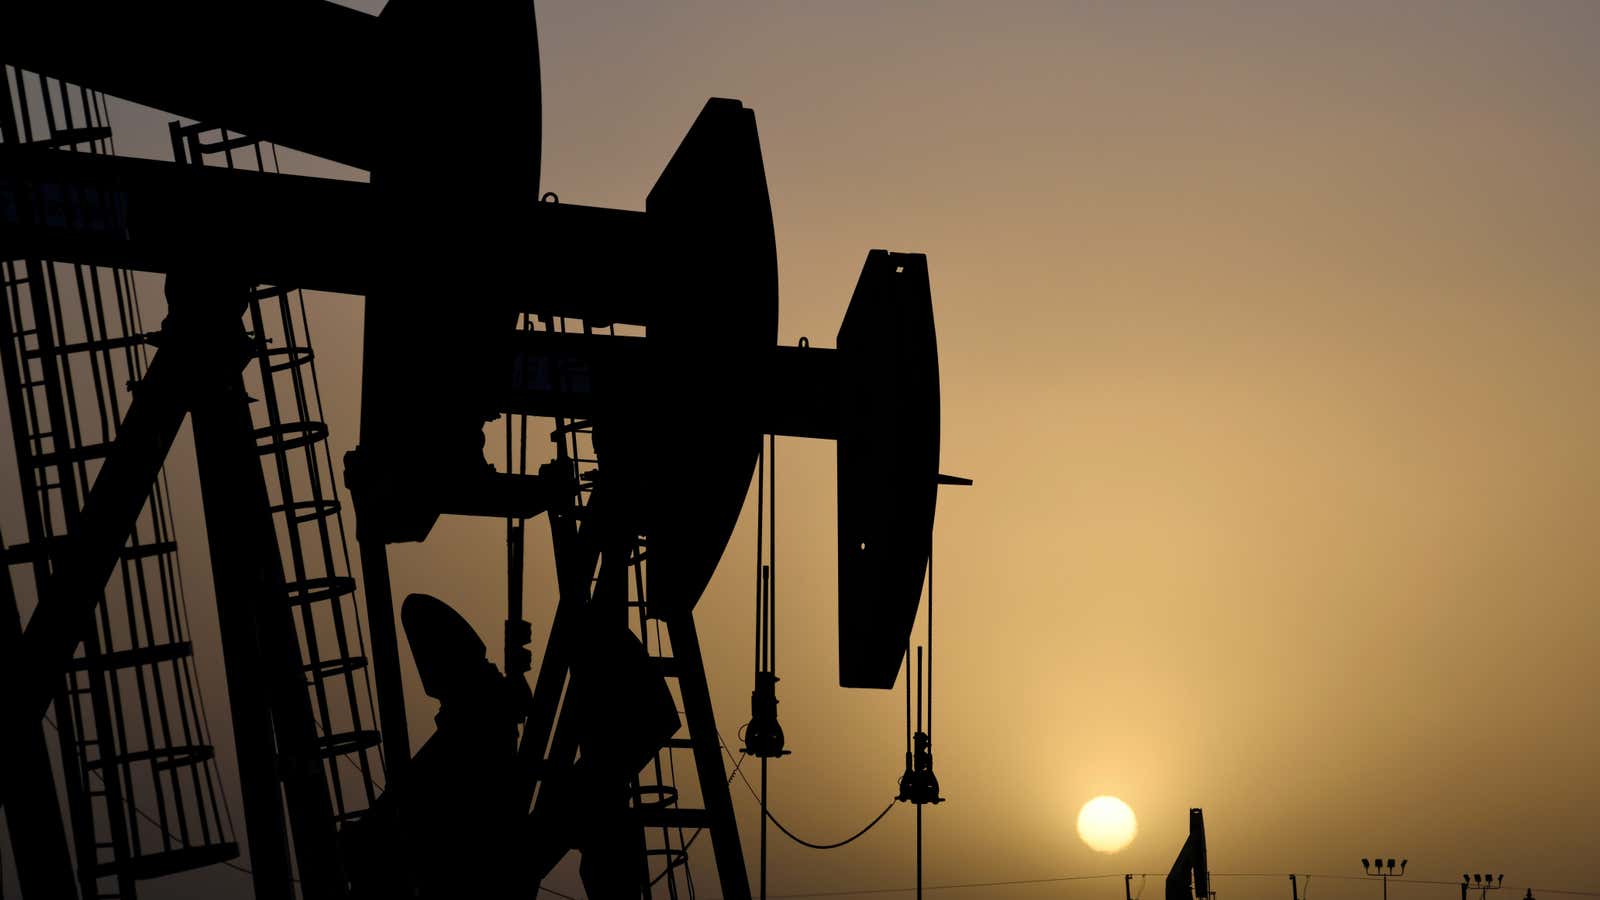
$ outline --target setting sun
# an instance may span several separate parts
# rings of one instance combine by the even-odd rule
[[[1093,850],[1103,853],[1115,853],[1127,847],[1137,834],[1137,821],[1133,810],[1122,800],[1109,796],[1100,796],[1092,799],[1083,806],[1078,816],[1077,827],[1081,839]]]

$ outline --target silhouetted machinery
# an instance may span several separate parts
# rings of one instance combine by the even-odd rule
[[[570,848],[581,849],[590,896],[638,896],[688,861],[684,828],[710,831],[723,897],[750,896],[693,615],[744,506],[768,434],[835,440],[838,452],[840,683],[844,687],[891,688],[906,652],[930,551],[938,481],[939,371],[926,260],[919,253],[868,253],[833,349],[779,346],[777,261],[770,202],[753,112],[734,100],[709,100],[637,212],[564,204],[539,192],[540,70],[532,4],[392,0],[379,17],[317,0],[265,6],[247,16],[227,5],[181,0],[100,6],[82,0],[21,0],[0,13],[0,55],[21,79],[25,69],[201,121],[173,131],[181,159],[231,151],[260,140],[371,171],[370,184],[62,150],[70,134],[0,145],[0,257],[167,274],[168,318],[66,534],[41,551],[39,604],[6,661],[4,734],[31,733],[80,657],[103,587],[182,422],[193,423],[257,897],[291,895],[291,848],[301,890],[308,898],[526,894]],[[360,444],[345,459],[364,576],[368,656],[305,659],[311,616],[296,620],[290,608],[344,593],[345,575],[285,577],[273,516],[328,508],[324,499],[274,502],[258,456],[312,433],[252,424],[241,369],[259,355],[265,373],[297,363],[294,350],[269,365],[258,300],[290,287],[366,295]],[[408,597],[401,612],[426,691],[442,703],[436,732],[414,758],[405,721],[387,545],[425,539],[443,513],[507,518],[509,591],[504,672],[488,661],[486,644],[443,601]],[[364,814],[330,803],[327,770],[310,762],[377,741],[376,729],[333,736],[325,721],[326,698],[306,684],[371,663],[388,789]],[[521,594],[523,523],[542,514],[550,523],[560,593],[534,680]],[[660,765],[663,751],[692,750],[703,809],[687,808]],[[529,471],[527,417],[553,420],[554,457]],[[5,769],[5,803],[50,780],[37,761]],[[783,749],[759,680],[754,755]],[[485,424],[503,418],[506,464],[498,470],[485,457]],[[212,33],[176,53],[149,52],[179,33]],[[938,800],[928,747],[920,803]],[[8,363],[7,378],[26,384],[32,370]],[[258,64],[292,50],[288,68]]]
[[[1165,888],[1165,900],[1211,900],[1216,894],[1211,890],[1203,812],[1200,808],[1190,808],[1189,813],[1189,833],[1166,879]]]

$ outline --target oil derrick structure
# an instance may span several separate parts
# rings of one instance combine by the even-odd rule
[[[229,860],[238,855],[222,800],[190,637],[165,476],[156,476],[142,489],[142,510],[114,551],[111,578],[92,588],[92,620],[79,649],[53,681],[50,716],[6,735],[15,759],[27,761],[6,795],[6,811],[19,877],[28,896],[134,897],[138,881]],[[26,539],[4,548],[7,655],[15,650],[22,620],[17,593],[43,604],[56,598],[64,543],[78,522],[85,498],[111,450],[134,386],[146,371],[149,349],[134,277],[121,268],[60,262],[1,243],[5,309],[0,314],[0,350]],[[104,98],[94,91],[8,65],[0,105],[0,144],[102,155],[113,151]],[[76,875],[69,867],[45,737],[53,730],[65,789]],[[13,566],[22,589],[13,592]]]
[[[683,828],[709,829],[724,895],[749,895],[708,702],[697,715],[695,692],[706,692],[691,609],[723,548],[750,478],[754,445],[762,433],[838,440],[841,491],[858,490],[850,503],[841,498],[841,684],[884,688],[892,685],[916,609],[937,474],[937,374],[925,260],[920,255],[873,252],[866,261],[835,349],[763,346],[758,336],[743,347],[717,347],[707,366],[730,366],[727,381],[703,382],[685,397],[675,381],[650,389],[649,374],[668,371],[659,355],[682,347],[669,339],[543,331],[522,333],[510,407],[521,412],[591,421],[600,440],[598,491],[618,489],[637,476],[633,508],[609,515],[634,516],[627,535],[644,532],[649,574],[635,579],[642,614],[666,630],[671,655],[663,669],[677,678],[688,718],[686,736],[669,739],[665,748],[692,750],[703,809],[687,809],[675,801],[682,791],[649,768],[633,784],[635,821],[659,829],[661,838],[644,852],[664,857],[667,868],[649,879],[653,886],[687,856]],[[720,443],[687,442],[676,460],[669,451],[630,454],[629,437],[643,445],[686,408],[700,417],[720,416],[726,430]],[[754,125],[746,110],[728,101],[711,101],[662,177],[667,182],[679,160],[713,129]],[[560,606],[540,675],[561,664]],[[876,480],[866,479],[867,469],[897,449],[905,467],[882,467]],[[645,227],[670,229],[672,216],[651,210]],[[721,393],[751,390],[763,401],[740,405]],[[706,503],[688,515],[688,489],[705,489]],[[565,759],[570,750],[553,744],[542,768]],[[715,195],[715,189],[702,184],[697,196]],[[571,603],[564,587],[561,608]]]
[[[530,698],[518,756],[533,805],[534,879],[541,878],[568,849],[583,850],[585,883],[597,897],[651,890],[663,877],[670,896],[691,835],[708,833],[723,896],[748,898],[750,891],[696,630],[694,608],[722,555],[747,493],[764,433],[836,440],[839,446],[841,683],[853,687],[892,687],[915,613],[930,542],[938,461],[937,363],[926,261],[920,254],[870,253],[834,349],[777,347],[777,270],[771,211],[754,114],[736,100],[707,102],[647,197],[643,213],[552,203],[510,203],[525,222],[505,222],[503,196],[463,208],[454,196],[431,212],[436,220],[463,224],[455,239],[466,246],[494,246],[507,226],[529,235],[538,277],[532,289],[499,306],[493,280],[439,281],[478,308],[450,325],[453,343],[440,341],[440,310],[411,268],[412,293],[391,317],[368,318],[364,358],[362,439],[349,468],[370,599],[389,544],[424,539],[439,514],[546,514],[551,529],[560,594]],[[490,472],[479,451],[484,421],[507,412],[556,421],[557,458],[535,476],[521,468]],[[598,617],[609,620],[625,607],[638,614],[633,626],[655,660],[653,674],[619,664],[605,675],[604,704],[582,685],[596,679],[583,630]],[[651,731],[666,717],[643,701],[664,680],[675,680],[684,720],[682,730]],[[674,776],[674,750],[687,751],[702,805],[693,808]],[[428,146],[429,161],[450,171],[477,162],[476,153]],[[598,789],[583,770],[622,759]],[[522,169],[535,168],[536,142],[521,151]],[[481,361],[499,355],[510,364],[497,371]],[[421,379],[414,361],[426,355],[431,363]]]
[[[246,389],[255,400],[250,406],[284,564],[286,602],[293,606],[320,754],[324,758],[335,822],[353,821],[376,797],[375,777],[382,769],[362,617],[352,576],[342,506],[337,496],[327,423],[323,419],[320,386],[303,292],[286,286],[254,284],[245,314],[255,353],[247,372]],[[225,129],[173,122],[169,127],[175,162],[266,173],[277,171],[276,146]]]
[[[688,671],[674,656],[662,620],[652,617],[647,591],[648,543],[642,536],[607,529],[605,503],[596,505],[597,485],[605,481],[591,418],[553,415],[554,458],[543,471],[546,477],[571,488],[570,497],[560,497],[548,512],[562,593],[555,612],[569,634],[586,613],[624,622],[640,643],[645,658],[666,680],[699,679],[690,689],[705,691],[703,666],[694,658]],[[694,890],[688,852],[697,834],[709,824],[707,813],[679,801],[693,794],[679,779],[680,760],[687,775],[697,770],[696,759],[684,759],[684,751],[694,751],[692,738],[676,734],[677,718],[668,716],[660,727],[661,740],[618,788],[614,804],[632,810],[638,827],[616,831],[623,849],[618,890],[643,880],[675,897]],[[549,705],[560,670],[560,656],[552,661],[548,648],[528,706],[535,717],[521,742],[524,759],[545,766],[569,767],[579,738],[571,719],[563,730]],[[508,632],[527,633],[515,624],[522,616],[520,591],[525,519],[508,519],[509,579]],[[522,333],[618,337],[615,323],[595,324],[559,317],[522,316]],[[513,412],[506,417],[505,472],[527,475],[530,414]],[[559,360],[542,371],[549,387],[559,393],[583,390],[588,372]],[[538,861],[534,875],[541,878],[566,850],[565,846],[548,848]],[[557,817],[556,791],[546,790],[541,811],[536,801],[533,816]],[[529,779],[546,789],[555,779],[547,773]],[[611,530],[611,538],[597,545],[592,535]],[[566,641],[552,636],[551,646],[564,653]],[[571,687],[565,696],[593,704]],[[715,734],[715,723],[699,722],[700,726]],[[517,655],[508,636],[507,659]],[[696,706],[697,718],[709,706]]]
[[[97,585],[109,570],[107,546],[126,535],[135,491],[146,487],[185,415],[192,419],[217,595],[241,778],[257,896],[288,896],[290,839],[306,896],[344,894],[334,818],[305,680],[309,661],[294,628],[256,429],[239,373],[260,351],[241,324],[259,284],[366,294],[361,440],[345,464],[356,515],[388,788],[378,803],[402,810],[418,783],[435,800],[524,801],[535,881],[569,849],[581,846],[598,894],[645,892],[654,855],[672,871],[688,845],[647,842],[644,829],[707,829],[724,897],[750,896],[695,625],[695,606],[736,525],[764,433],[838,442],[841,685],[891,688],[915,617],[931,538],[938,459],[938,375],[926,260],[918,254],[869,253],[834,350],[777,346],[777,275],[771,211],[753,113],[732,99],[708,102],[638,213],[539,201],[539,57],[531,4],[459,5],[423,0],[393,0],[378,18],[315,0],[271,8],[242,28],[212,4],[178,0],[107,9],[73,0],[21,4],[10,14],[45,38],[0,47],[10,58],[175,113],[371,171],[371,184],[21,149],[0,152],[0,185],[20,214],[0,219],[0,239],[68,260],[168,273],[169,318],[117,442],[64,549],[66,586]],[[479,775],[470,764],[450,771],[409,756],[388,545],[424,540],[439,514],[506,517],[514,573],[525,520],[544,514],[552,530],[559,593],[536,679],[519,703],[520,746],[482,748],[486,759],[510,751],[516,766],[490,796],[452,798],[449,779]],[[3,701],[4,725],[32,725],[47,700],[41,684],[85,637],[79,593],[66,591],[34,613],[6,672],[20,687]],[[531,473],[522,462],[496,472],[483,457],[484,423],[508,414],[555,420],[556,458]],[[417,98],[447,96],[485,141],[413,126]],[[227,33],[178,59],[141,57],[129,50],[181,28]],[[691,755],[703,807],[687,808],[656,766],[678,748]],[[507,669],[520,680],[527,629],[515,587],[507,611]],[[302,51],[293,71],[263,73],[255,63],[291,45]],[[414,860],[390,845],[386,861],[475,871],[456,859]],[[667,679],[677,679],[686,730],[679,725]]]

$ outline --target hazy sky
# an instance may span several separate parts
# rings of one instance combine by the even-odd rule
[[[1463,871],[1505,872],[1510,885],[1600,890],[1591,862],[1600,854],[1599,606],[1600,454],[1600,260],[1590,237],[1600,230],[1600,4],[1538,3],[575,3],[539,3],[544,79],[544,186],[566,201],[636,209],[707,96],[737,97],[756,111],[777,224],[784,340],[830,345],[868,249],[929,254],[943,375],[943,469],[978,483],[942,493],[937,530],[937,772],[948,802],[926,812],[929,884],[1167,870],[1185,835],[1188,806],[1205,808],[1214,872],[1360,874],[1360,856],[1408,857],[1410,878],[1455,881]],[[836,688],[833,447],[788,439],[780,443],[780,712],[792,755],[772,765],[772,810],[803,837],[831,841],[857,830],[891,798],[901,767],[903,695]],[[447,519],[426,543],[393,549],[395,592],[428,591],[455,602],[490,637],[504,616],[502,523]],[[728,738],[749,716],[753,515],[748,515],[698,612],[720,727]],[[862,841],[824,855],[773,836],[770,884],[778,895],[911,884],[913,814],[900,807]],[[356,440],[361,300],[316,295],[312,321],[336,457]],[[187,433],[171,459],[197,642],[215,625]],[[1073,833],[1078,806],[1106,792],[1127,800],[1141,819],[1138,840],[1113,857],[1093,853]],[[166,157],[165,114],[115,104],[121,151]],[[948,897],[1120,897],[1117,879],[945,892]],[[542,522],[529,552],[530,614],[540,648],[554,592]],[[1282,878],[1216,880],[1222,900],[1284,897]],[[1379,885],[1313,879],[1313,898],[1376,898]],[[414,740],[426,737],[433,712],[407,661]],[[758,822],[751,797],[735,781],[734,800],[752,862]],[[1455,900],[1455,887],[1394,883],[1400,900]],[[221,870],[191,882],[245,889],[244,876]],[[212,653],[214,731],[221,737],[221,672]],[[285,154],[288,169],[336,175],[334,167]],[[418,104],[419,123],[448,122],[452,111]],[[482,190],[494,173],[463,173],[463,189]]]

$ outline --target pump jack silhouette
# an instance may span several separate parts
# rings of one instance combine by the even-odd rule
[[[1189,834],[1174,862],[1166,880],[1165,889],[1166,900],[1208,900],[1215,895],[1211,890],[1203,814],[1201,808],[1191,808],[1189,812]]]
[[[0,734],[33,735],[52,704],[61,718],[64,672],[104,716],[125,673],[155,677],[162,663],[187,659],[187,641],[103,654],[94,638],[109,576],[142,547],[134,531],[182,422],[192,422],[256,897],[368,897],[526,894],[573,848],[591,896],[639,895],[687,861],[687,846],[650,846],[646,829],[706,828],[724,897],[751,896],[693,614],[739,517],[765,434],[834,440],[838,450],[840,685],[884,690],[894,684],[921,595],[940,476],[937,352],[926,258],[916,253],[869,252],[833,349],[779,346],[776,241],[754,113],[734,99],[708,101],[637,213],[541,199],[539,47],[531,1],[476,4],[394,0],[376,17],[318,0],[268,6],[241,23],[225,4],[164,0],[104,6],[77,0],[19,0],[0,15],[0,58],[8,67],[0,166],[0,258],[25,262],[26,277],[7,264],[4,373],[15,427],[34,393],[71,389],[70,353],[107,350],[112,337],[78,347],[54,327],[62,297],[36,273],[52,265],[165,273],[169,313],[158,334],[114,338],[156,347],[109,439],[90,452],[70,445],[62,405],[44,404],[51,427],[17,435],[19,470],[29,499],[73,478],[64,533],[30,512],[29,540],[7,556],[33,561],[39,601],[25,627],[7,639]],[[260,299],[292,288],[366,295],[359,445],[344,457],[364,578],[367,655],[318,658],[309,607],[354,591],[351,578],[286,576],[278,531],[330,508],[291,502],[285,476],[267,482],[262,458],[320,435],[255,424],[241,371],[258,358],[266,376],[302,358],[275,356],[260,333]],[[170,765],[208,765],[209,752],[118,746],[115,729],[96,727],[65,766],[79,870],[69,871],[47,755],[9,754],[0,800],[46,821],[17,841],[19,875],[36,895],[134,895],[138,880],[229,859],[238,848],[214,835],[168,834],[157,854],[126,834],[102,845],[98,828],[131,820],[134,800],[113,790],[116,770],[143,759],[159,787]],[[507,518],[510,583],[503,672],[488,661],[486,644],[443,600],[412,594],[401,613],[426,691],[442,703],[434,734],[413,757],[403,704],[388,545],[423,541],[442,514]],[[30,77],[46,97],[105,92],[199,121],[173,130],[182,165],[103,154],[107,127],[28,119]],[[541,515],[550,523],[559,591],[536,677],[520,586],[523,523]],[[370,184],[204,165],[203,155],[274,142],[371,172]],[[493,468],[484,455],[484,424],[502,417],[553,419],[553,456],[540,466]],[[330,734],[322,678],[371,666],[380,728]],[[388,790],[362,813],[330,800],[332,757],[381,743]],[[660,775],[660,753],[690,750],[704,808],[687,808]],[[416,128],[417,106],[444,100],[465,131]],[[146,50],[187,32],[218,35],[167,55]],[[664,625],[668,641],[640,643],[645,622]],[[257,61],[293,50],[296,66],[264,68]],[[220,142],[201,143],[202,128],[224,128]]]

